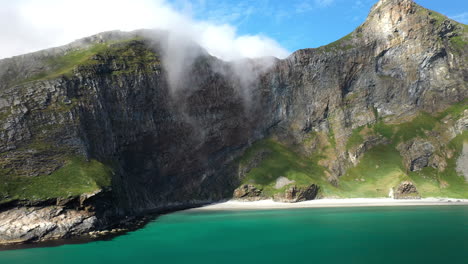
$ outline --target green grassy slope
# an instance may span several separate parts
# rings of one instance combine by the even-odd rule
[[[307,157],[300,155],[284,145],[272,139],[267,139],[256,143],[245,153],[240,162],[241,166],[244,164],[257,153],[261,151],[268,151],[268,155],[257,168],[254,168],[248,172],[242,183],[245,184],[252,184],[264,190],[264,194],[270,196],[284,191],[284,189],[293,184],[297,186],[307,186],[313,183],[320,185],[325,193],[334,193],[335,187],[328,183],[324,174],[325,168],[317,164],[319,156]],[[280,177],[285,177],[296,182],[279,189],[275,189],[276,180]],[[333,191],[329,191],[331,188]]]
[[[110,185],[111,183],[112,170],[103,164],[95,160],[86,161],[82,158],[75,157],[68,160],[64,166],[56,171],[49,175],[41,175],[33,177],[14,175],[14,173],[0,170],[0,199],[0,203],[16,199],[33,201],[54,198],[76,196],[81,194],[94,192]]]
[[[358,128],[354,130],[347,143],[347,150],[364,143],[364,134],[373,133],[390,139],[391,143],[374,147],[365,153],[356,167],[350,168],[339,180],[339,186],[335,187],[327,181],[326,175],[327,169],[319,165],[319,160],[326,158],[317,153],[308,158],[294,151],[294,147],[289,147],[271,139],[258,142],[249,149],[241,159],[240,164],[245,164],[259,151],[268,150],[268,156],[255,168],[248,172],[242,182],[253,184],[259,188],[263,188],[265,195],[271,195],[283,191],[285,187],[279,190],[274,188],[277,179],[282,176],[294,181],[296,185],[303,186],[315,183],[321,186],[321,196],[328,197],[354,198],[359,197],[388,197],[391,188],[395,187],[400,183],[407,180],[414,182],[422,197],[439,197],[468,198],[468,185],[463,176],[458,174],[456,170],[456,162],[462,150],[463,142],[468,142],[468,133],[465,132],[449,142],[444,148],[445,153],[453,153],[452,157],[447,157],[447,168],[442,172],[429,166],[418,172],[408,172],[403,165],[403,159],[397,149],[398,144],[415,138],[430,140],[429,131],[438,131],[445,128],[443,121],[446,117],[456,121],[468,107],[467,99],[436,115],[421,113],[410,121],[398,124],[385,123],[383,119],[373,125]],[[305,144],[312,139],[306,137]],[[329,147],[334,147],[333,143],[329,141]]]
[[[416,185],[424,197],[434,197],[436,196],[441,197],[468,198],[468,184],[463,176],[459,175],[456,170],[456,166],[457,158],[460,156],[464,142],[468,143],[468,132],[465,131],[463,134],[459,135],[448,144],[447,148],[454,152],[452,158],[448,159],[447,167],[443,172],[439,172],[438,170],[431,167],[424,168],[422,171],[416,172],[410,172],[409,175],[411,179]]]
[[[356,167],[349,169],[345,175],[340,178],[340,192],[337,196],[344,197],[354,198],[365,197],[387,197],[391,188],[396,186],[401,182],[408,179],[408,175],[405,175],[401,157],[398,151],[391,145],[380,145],[373,148],[366,153]]]
[[[147,47],[143,38],[137,38],[98,44],[92,46],[85,49],[79,49],[67,52],[63,55],[49,58],[44,62],[48,69],[16,84],[22,84],[30,82],[54,79],[63,76],[69,77],[73,75],[73,71],[78,67],[83,66],[91,66],[99,63],[99,57],[106,57],[112,59],[119,68],[111,73],[114,74],[132,73],[136,70],[145,70],[148,65],[156,64],[160,64],[160,60],[159,55]]]

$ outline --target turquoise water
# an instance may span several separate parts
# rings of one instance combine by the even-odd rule
[[[109,241],[98,241],[85,244],[66,245],[55,247],[4,251],[0,252],[0,263],[16,264],[29,263],[39,264],[44,263],[50,264],[137,263],[234,263],[238,264],[253,263],[421,263],[468,263],[468,206],[450,206],[448,207],[391,207],[369,208],[334,208],[252,211],[215,211],[205,212],[188,211],[165,215],[150,223],[144,228],[113,239]]]

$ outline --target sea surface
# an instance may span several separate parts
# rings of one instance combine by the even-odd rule
[[[250,263],[384,263],[468,263],[468,206],[435,206],[433,207],[377,207],[355,208],[328,208],[252,211],[184,211],[161,216],[141,229],[131,232],[108,241],[97,241],[84,244],[72,244],[55,247],[34,248],[5,251],[0,251],[0,264],[51,264],[138,263],[214,263],[218,264],[227,263],[245,264]]]

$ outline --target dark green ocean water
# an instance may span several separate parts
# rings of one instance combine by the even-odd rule
[[[255,263],[420,263],[468,263],[468,206],[440,206],[434,207],[327,208],[259,211],[186,211],[162,216],[142,229],[115,238],[109,241],[99,241],[83,244],[65,245],[57,247],[35,248],[0,252],[0,264],[45,263],[49,264],[140,263],[234,263],[238,264]]]

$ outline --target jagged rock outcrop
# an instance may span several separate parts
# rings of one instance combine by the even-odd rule
[[[94,230],[99,226],[97,217],[90,213],[85,211],[64,209],[63,207],[23,207],[14,210],[10,210],[0,213],[0,244],[8,244],[43,241],[45,240],[65,238],[77,235],[82,235]]]
[[[234,189],[233,197],[234,199],[238,199],[246,201],[256,201],[261,200],[266,198],[262,195],[262,190],[257,188],[254,186],[250,184],[245,184],[238,187],[235,191]]]
[[[29,54],[0,61],[0,203],[15,202],[26,200],[38,202],[110,188],[110,193],[101,215],[96,214],[100,221],[107,211],[115,220],[119,216],[155,210],[177,205],[188,205],[230,198],[247,173],[267,156],[266,152],[240,167],[238,159],[253,142],[271,135],[293,147],[302,144],[305,136],[314,133],[320,135],[320,144],[311,144],[307,152],[323,154],[318,164],[322,164],[327,179],[339,187],[339,177],[356,164],[361,156],[376,144],[391,142],[382,136],[365,138],[356,150],[348,150],[347,142],[354,129],[379,123],[399,123],[422,111],[434,114],[468,98],[468,65],[467,27],[421,7],[409,0],[381,0],[372,9],[366,21],[349,35],[324,47],[296,51],[284,60],[270,58],[237,62],[223,62],[191,44],[187,54],[191,54],[176,75],[166,52],[168,33],[147,31],[102,33],[60,48]],[[409,168],[417,170],[429,164],[433,155],[428,144],[438,147],[432,142],[407,148]],[[278,200],[295,201],[315,198],[319,189],[315,184],[307,188],[291,187]],[[450,137],[454,138],[467,130],[466,116],[457,116]],[[257,197],[258,190],[243,186],[237,194]],[[55,212],[48,208],[44,212]],[[62,216],[68,213],[60,210]]]
[[[398,187],[397,186],[393,193],[395,199],[419,199],[421,198],[419,192],[418,192],[416,187],[413,183],[409,181],[404,181],[406,182],[402,182]]]
[[[113,210],[108,191],[100,191],[93,193],[86,193],[79,196],[71,197],[63,197],[40,202],[28,201],[15,201],[1,205],[0,210],[0,244],[12,244],[42,241],[67,238],[79,235],[84,235],[92,231],[107,228],[118,223],[118,219],[111,220],[113,216]]]
[[[459,134],[463,133],[463,131],[468,131],[468,109],[466,110],[464,110],[463,114],[457,121],[453,128],[452,135],[452,137],[454,137]]]
[[[416,139],[409,142],[400,145],[398,148],[400,152],[404,159],[404,163],[406,168],[411,171],[418,171],[425,167],[430,166],[431,162],[433,158],[435,149],[433,145],[429,142],[418,139]]]
[[[319,186],[314,184],[311,185],[306,187],[299,187],[295,186],[295,185],[288,188],[283,192],[285,193],[281,193],[274,195],[273,199],[278,202],[293,203],[305,201],[312,200],[316,199],[319,191]]]

